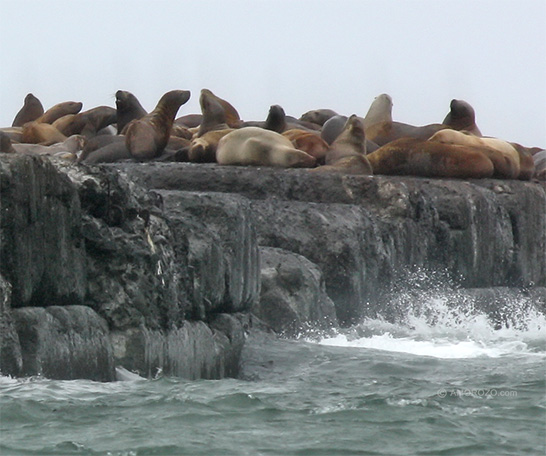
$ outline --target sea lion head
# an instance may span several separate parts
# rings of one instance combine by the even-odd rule
[[[286,115],[284,109],[279,105],[272,105],[269,110],[267,118],[265,122],[265,128],[276,132],[281,133],[285,130],[286,126]]]

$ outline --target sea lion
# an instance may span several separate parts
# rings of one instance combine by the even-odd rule
[[[533,155],[534,164],[535,168],[534,178],[541,181],[546,181],[546,150],[541,150]]]
[[[412,138],[402,138],[386,144],[367,156],[374,174],[399,175],[410,175],[426,177],[471,178],[487,178],[493,176],[494,166],[491,160],[479,150],[470,146],[454,145]]]
[[[217,148],[216,157],[218,163],[222,165],[242,165],[288,167],[313,167],[315,164],[315,159],[307,153],[294,148],[290,140],[275,132],[257,127],[245,127],[245,128],[234,130],[220,140]]]
[[[455,144],[486,148],[494,150],[503,155],[505,164],[502,167],[496,166],[494,176],[509,179],[517,179],[520,173],[520,161],[519,154],[515,148],[507,142],[496,138],[491,138],[479,137],[463,131],[459,131],[451,129],[445,129],[434,134],[428,141],[440,142],[446,144]]]
[[[83,106],[81,102],[68,101],[59,103],[50,108],[42,115],[35,122],[41,123],[52,124],[58,119],[66,115],[71,114],[76,114],[80,112]]]
[[[510,143],[516,150],[519,154],[520,172],[518,176],[518,180],[530,180],[535,173],[535,166],[532,154],[530,148],[525,147],[517,143]]]
[[[21,127],[2,127],[4,128],[0,128],[0,132],[1,132],[9,137],[11,141],[20,142],[22,142],[22,136],[23,128]]]
[[[188,128],[181,125],[177,125],[173,123],[173,125],[171,131],[171,137],[174,136],[178,137],[183,139],[190,140],[193,138],[193,134]]]
[[[116,122],[117,114],[116,109],[106,106],[101,106],[76,114],[70,114],[57,119],[53,124],[58,130],[66,136],[81,134],[87,137],[95,136],[102,129]]]
[[[301,121],[310,122],[320,126],[323,126],[325,122],[334,116],[338,115],[338,113],[330,109],[318,109],[314,110],[308,111],[302,115],[299,119]]]
[[[230,128],[227,123],[226,111],[218,99],[207,89],[202,89],[199,100],[202,113],[202,121],[197,132],[197,137],[201,137],[208,132],[216,130],[225,130]]]
[[[204,135],[195,138],[191,141],[188,152],[188,161],[196,163],[211,163],[216,161],[216,151],[220,140],[235,129],[229,128],[224,128],[226,129],[208,131]]]
[[[137,159],[152,159],[160,156],[167,145],[175,116],[180,106],[187,102],[190,96],[190,92],[182,90],[173,90],[163,95],[154,110],[149,114],[140,119],[132,120],[127,126],[125,137],[125,141],[127,148],[132,156]]]
[[[23,127],[21,142],[23,143],[38,144],[46,145],[46,146],[65,141],[68,138],[60,132],[52,125],[48,123],[41,123],[36,121],[32,121],[25,124]]]
[[[25,123],[33,121],[37,119],[44,114],[44,109],[42,104],[38,98],[31,93],[28,93],[25,98],[23,106],[17,114],[14,119],[12,125],[14,127],[22,127]]]
[[[445,118],[442,123],[452,129],[457,130],[465,130],[476,136],[483,136],[476,123],[475,116],[475,112],[472,106],[464,100],[453,99],[450,104],[450,111]]]
[[[13,147],[10,137],[6,134],[0,131],[0,152],[5,153],[16,153],[16,151]]]
[[[316,159],[317,164],[323,164],[326,154],[329,149],[329,145],[321,138],[319,134],[311,131],[300,129],[291,129],[283,132],[282,135],[288,138],[292,143],[296,149],[302,150],[312,156]]]
[[[117,125],[117,130],[118,134],[122,133],[124,129],[132,120],[139,119],[147,115],[147,111],[144,109],[135,95],[128,91],[118,90],[116,93],[116,103]]]
[[[262,128],[280,133],[293,129],[302,129],[308,131],[320,131],[321,127],[315,124],[297,119],[291,116],[287,116],[283,108],[279,105],[272,105],[269,110],[268,115],[265,121],[249,121],[241,122],[241,127],[246,127],[250,126]]]
[[[347,116],[334,116],[326,121],[321,131],[321,138],[326,141],[327,144],[331,145],[335,140],[340,135],[343,130],[348,119]],[[366,149],[367,153],[371,153],[379,148],[377,144],[367,138],[366,139]]]
[[[77,161],[87,164],[110,163],[133,158],[128,149],[124,141],[116,141],[85,154],[80,155]]]
[[[343,157],[331,164],[320,166],[309,171],[318,173],[327,172],[331,172],[340,174],[363,175],[372,175],[373,171],[370,163],[365,156],[353,155],[355,156],[349,156]]]
[[[381,146],[391,141],[404,137],[409,137],[426,140],[439,130],[447,128],[447,126],[440,124],[431,124],[423,126],[416,126],[394,121],[392,119],[392,107],[393,105],[391,97],[387,94],[382,94],[374,99],[364,120],[367,138],[378,145]]]
[[[174,124],[179,125],[186,128],[194,128],[199,127],[202,122],[203,117],[202,114],[187,114],[189,115],[182,116],[176,119],[175,118]]]
[[[52,156],[60,153],[71,154],[75,154],[83,149],[85,145],[86,139],[83,135],[72,135],[64,141],[47,146],[40,144],[14,144],[13,147],[16,152],[26,154],[35,154]]]
[[[201,95],[205,94],[219,102],[223,109],[225,113],[225,117],[227,125],[231,128],[239,128],[241,123],[241,119],[238,112],[230,103],[223,99],[217,96],[211,91],[205,88],[201,90]]]

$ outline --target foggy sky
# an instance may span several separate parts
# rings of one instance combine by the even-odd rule
[[[309,109],[330,108],[340,113],[365,115],[375,96],[388,92],[394,100],[393,119],[417,125],[441,122],[449,110],[451,98],[463,99],[474,105],[481,133],[532,146],[546,147],[546,0],[346,0],[129,1],[50,1],[0,0],[2,23],[0,34],[0,126],[10,126],[29,91],[40,99],[45,109],[64,100],[83,101],[85,110],[100,105],[116,106],[114,94],[119,88],[133,92],[147,110],[151,111],[162,94],[173,89],[192,90],[191,100],[179,110],[179,115],[199,112],[199,89],[206,87],[235,105],[244,120],[264,120],[271,104],[280,104],[288,114],[298,117]]]

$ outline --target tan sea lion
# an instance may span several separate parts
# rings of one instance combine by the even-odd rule
[[[76,114],[80,112],[83,106],[81,102],[68,101],[59,103],[50,108],[41,116],[35,122],[42,123],[53,124],[56,120],[66,115],[71,114]]]
[[[475,112],[472,106],[464,100],[453,99],[450,104],[450,111],[445,118],[442,123],[452,129],[457,130],[465,130],[476,136],[482,136],[481,132],[476,124],[475,116]]]
[[[492,149],[502,154],[505,158],[506,166],[502,168],[496,167],[496,172],[495,177],[500,177],[510,179],[517,179],[520,173],[520,161],[519,154],[515,148],[508,142],[495,138],[491,138],[479,137],[463,131],[459,131],[451,129],[445,129],[434,134],[429,140],[446,144],[455,144],[486,148]]]
[[[116,106],[117,128],[118,135],[122,133],[124,129],[132,120],[139,119],[147,115],[147,111],[144,109],[135,95],[128,91],[118,90],[116,93]]]
[[[174,119],[180,106],[187,102],[190,96],[190,92],[182,90],[173,90],[163,95],[154,110],[149,114],[140,119],[135,119],[128,124],[125,135],[125,142],[128,150],[133,157],[137,159],[152,159],[160,156],[168,143]]]
[[[173,123],[173,125],[171,131],[171,136],[175,136],[181,138],[191,141],[192,137],[193,139],[193,134],[188,128],[181,125],[177,125]]]
[[[222,165],[240,165],[288,167],[314,167],[315,159],[307,153],[294,148],[290,140],[275,132],[257,127],[245,127],[231,132],[220,140],[216,154],[216,161]]]
[[[68,138],[60,132],[52,125],[48,123],[41,123],[36,121],[32,121],[25,124],[23,127],[21,142],[23,143],[38,144],[46,145],[46,146],[65,141]]]
[[[399,175],[410,175],[426,177],[471,178],[487,178],[493,176],[494,166],[491,160],[479,150],[470,146],[454,145],[412,138],[402,138],[386,144],[367,156],[373,170],[374,174]]]
[[[216,151],[220,140],[235,129],[230,128],[226,128],[221,130],[215,130],[209,131],[199,137],[193,139],[190,144],[188,152],[188,161],[196,163],[211,163],[216,161]]]
[[[534,164],[535,168],[534,178],[541,181],[546,181],[546,150],[541,150],[533,155]]]
[[[226,111],[218,99],[207,89],[203,89],[200,94],[199,101],[202,113],[202,121],[197,132],[197,137],[201,137],[208,132],[218,130],[225,130],[232,127],[228,125],[227,120]]]
[[[230,128],[240,128],[241,119],[238,112],[230,103],[223,99],[217,96],[211,91],[205,88],[201,90],[201,95],[205,94],[219,102],[223,109],[225,113],[226,122]]]
[[[517,143],[510,143],[516,150],[519,154],[520,170],[518,177],[519,180],[530,180],[535,173],[535,166],[532,154],[530,148],[525,147]]]
[[[381,146],[391,141],[404,137],[409,137],[426,140],[439,130],[447,128],[444,124],[431,124],[423,126],[416,126],[394,121],[392,119],[392,108],[393,104],[390,96],[386,94],[382,94],[375,98],[364,120],[367,139]]]
[[[301,129],[291,129],[283,132],[282,135],[288,138],[292,143],[296,149],[302,150],[312,156],[316,159],[317,164],[322,164],[329,149],[329,145],[323,140],[317,132],[313,132]]]
[[[338,113],[330,109],[318,109],[314,110],[308,111],[302,115],[299,119],[301,121],[310,122],[318,125],[323,126],[326,121],[332,117],[338,115]]]
[[[0,152],[5,153],[16,153],[16,151],[13,147],[10,137],[6,134],[0,131]]]
[[[37,119],[44,114],[44,109],[39,99],[35,97],[32,93],[28,93],[24,100],[24,105],[16,115],[12,124],[13,127],[22,127],[25,123],[33,121]]]
[[[52,156],[60,153],[75,154],[84,149],[86,139],[83,135],[72,135],[62,142],[59,142],[48,146],[41,144],[14,144],[13,147],[17,153],[32,154],[47,155]]]

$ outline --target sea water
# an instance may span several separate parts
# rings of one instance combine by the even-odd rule
[[[239,379],[189,381],[159,376],[151,380],[128,375],[126,381],[103,383],[87,381],[55,381],[42,378],[15,379],[0,377],[0,455],[8,455],[312,455],[546,455],[546,319],[528,307],[513,321],[500,327],[478,312],[470,313],[447,304],[446,300],[431,298],[393,324],[381,318],[367,319],[353,328],[335,333],[302,337],[298,340],[278,340],[262,333],[250,333],[243,355],[242,373]]]

